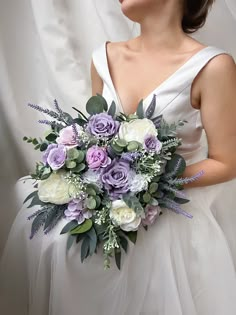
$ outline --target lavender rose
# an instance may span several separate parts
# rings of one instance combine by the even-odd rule
[[[69,221],[76,220],[77,220],[78,224],[82,224],[85,220],[86,219],[88,219],[92,217],[92,212],[86,209],[84,204],[84,200],[82,199],[74,199],[68,204],[68,208],[67,208],[64,213],[66,217]]]
[[[76,138],[75,130],[74,130],[72,126],[68,126],[60,130],[59,135],[59,136],[56,140],[56,141],[58,144],[62,144],[69,148],[77,147],[78,145],[78,141]],[[76,124],[75,127],[77,131],[78,135],[80,135],[83,131],[82,127]]]
[[[66,157],[66,147],[63,145],[58,145],[58,146],[51,149],[49,153],[47,158],[47,162],[49,165],[53,170],[57,170],[61,168],[65,163]]]
[[[145,209],[145,218],[143,219],[142,220],[143,225],[151,225],[155,222],[156,218],[160,215],[161,210],[162,209],[158,206],[147,205]]]
[[[162,143],[158,140],[156,136],[152,135],[147,135],[144,140],[144,147],[147,151],[151,151],[154,152],[159,153],[162,147]]]
[[[58,145],[56,144],[49,144],[46,150],[47,151],[44,151],[42,159],[43,159],[43,162],[45,165],[48,164],[47,160],[50,152],[51,150],[58,147]]]
[[[102,167],[106,167],[107,166],[111,163],[111,159],[108,156],[105,148],[96,146],[94,145],[88,149],[86,156],[86,160],[90,169],[97,170]]]
[[[123,194],[127,193],[129,191],[130,187],[130,176],[131,172],[129,164],[127,162],[120,160],[113,160],[110,165],[105,168],[104,169],[101,175],[101,180],[104,185],[104,187],[108,192],[109,195],[112,200],[121,198]]]
[[[120,124],[119,122],[114,120],[111,116],[105,113],[99,113],[101,114],[96,114],[90,117],[86,130],[91,134],[95,136],[102,137],[111,137],[117,133],[119,129]]]

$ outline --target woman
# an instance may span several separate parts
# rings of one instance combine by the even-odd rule
[[[185,157],[188,164],[185,175],[190,176],[204,169],[204,175],[190,187],[185,187],[191,202],[182,207],[194,216],[192,221],[167,210],[148,231],[140,230],[136,245],[130,245],[130,252],[123,258],[121,271],[117,270],[114,263],[110,270],[104,272],[101,253],[89,258],[84,264],[80,263],[79,249],[75,246],[67,256],[66,251],[66,237],[58,235],[65,222],[61,222],[48,237],[42,237],[39,233],[34,241],[28,241],[30,226],[26,221],[29,212],[22,210],[15,221],[3,260],[0,297],[0,309],[3,313],[23,315],[29,314],[86,315],[210,315],[236,314],[235,239],[235,234],[231,228],[236,219],[232,207],[234,200],[232,191],[236,186],[232,179],[236,177],[235,163],[236,159],[236,130],[233,119],[236,115],[235,96],[236,72],[234,60],[229,54],[215,47],[207,47],[186,35],[203,25],[209,8],[212,4],[212,0],[185,0],[122,0],[121,8],[126,17],[141,24],[141,35],[127,42],[117,43],[105,43],[94,51],[91,71],[93,87],[93,94],[102,92],[109,102],[114,99],[119,105],[119,109],[127,114],[136,112],[137,102],[142,98],[146,107],[155,95],[157,102],[156,114],[162,114],[168,122],[185,119],[189,122],[179,131],[183,144],[180,151]],[[200,142],[203,126],[206,132],[208,143],[208,157]]]

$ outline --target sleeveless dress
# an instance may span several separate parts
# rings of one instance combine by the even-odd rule
[[[235,273],[236,255],[236,211],[234,191],[236,187],[235,180],[229,182],[208,187],[187,189],[186,193],[191,201],[182,207],[194,216],[192,220],[167,210],[146,233],[144,229],[139,230],[136,246],[130,243],[128,255],[123,255],[121,271],[117,270],[114,260],[110,269],[104,272],[102,250],[81,264],[80,259],[80,245],[74,245],[70,251],[66,253],[67,236],[59,234],[66,221],[62,220],[50,234],[46,236],[39,232],[33,240],[29,240],[31,223],[26,219],[36,208],[28,210],[25,206],[20,210],[11,230],[1,263],[0,278],[0,314],[35,315],[236,315],[236,277]],[[216,47],[208,46],[197,53],[151,93],[143,102],[147,107],[155,93],[157,102],[156,115],[163,114],[168,123],[183,118],[188,121],[179,134],[182,139],[183,145],[179,151],[185,158],[188,165],[207,158],[207,150],[201,139],[203,130],[200,112],[192,107],[190,99],[191,86],[195,77],[211,59],[226,52]],[[93,52],[93,62],[104,83],[103,95],[109,103],[113,100],[117,103],[119,112],[124,110],[116,92],[109,72],[106,51],[106,42]],[[18,186],[19,205],[32,189],[29,183],[20,181]]]

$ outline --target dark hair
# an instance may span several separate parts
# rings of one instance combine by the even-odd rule
[[[182,27],[184,32],[190,34],[195,32],[205,24],[206,20],[209,10],[214,2],[216,0],[184,0],[184,13],[182,21]]]

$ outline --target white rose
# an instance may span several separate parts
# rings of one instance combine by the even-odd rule
[[[142,145],[144,142],[144,140],[147,135],[152,135],[157,136],[157,130],[154,124],[150,119],[145,118],[143,119],[136,119],[129,122],[123,122],[120,127],[119,130],[119,138],[128,142],[135,141],[140,142]]]
[[[55,204],[60,205],[68,203],[73,199],[72,194],[73,187],[69,184],[65,178],[66,171],[59,171],[59,172],[53,173],[47,179],[39,181],[38,188],[38,194],[39,198],[42,202]]]
[[[141,217],[138,217],[133,209],[129,208],[124,201],[120,200],[116,200],[112,202],[112,208],[110,214],[110,216],[114,224],[119,225],[122,230],[127,231],[133,231],[137,230],[141,222]]]

